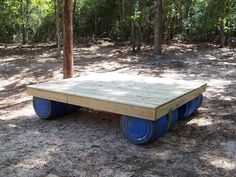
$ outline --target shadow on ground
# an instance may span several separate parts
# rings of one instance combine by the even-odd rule
[[[0,60],[0,145],[0,176],[48,176],[52,175],[61,176],[173,176],[234,176],[236,168],[236,123],[235,119],[236,113],[236,100],[235,96],[236,88],[235,82],[236,78],[235,68],[236,58],[236,50],[226,48],[220,49],[207,45],[175,44],[165,47],[165,55],[158,60],[152,60],[150,47],[146,46],[140,55],[133,55],[128,46],[114,46],[111,42],[87,48],[74,48],[76,75],[86,74],[86,72],[102,72],[115,71],[157,76],[167,78],[204,81],[208,83],[208,91],[204,96],[205,102],[202,108],[190,118],[180,122],[176,128],[172,130],[162,138],[151,144],[143,146],[136,146],[129,143],[122,137],[119,127],[119,115],[85,109],[77,113],[54,120],[48,121],[39,120],[33,111],[31,104],[31,97],[25,93],[25,85],[62,78],[62,60],[53,56],[55,49],[50,47],[36,49],[33,53],[27,48],[16,50],[6,51]]]

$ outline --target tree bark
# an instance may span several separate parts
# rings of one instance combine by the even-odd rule
[[[98,34],[97,29],[97,10],[95,6],[94,14],[95,12],[94,17],[94,26],[95,30],[94,28],[95,34],[95,38],[97,38],[97,32]]]
[[[59,0],[55,0],[54,2],[55,4],[55,8],[56,14],[55,12],[56,18],[56,31],[57,47],[57,56],[60,57],[61,55],[61,35],[60,24],[59,7],[60,7],[59,4]]]
[[[63,68],[64,78],[69,78],[73,77],[73,39],[72,16],[72,5],[71,0],[64,0],[63,7],[64,10],[63,11],[64,23],[63,28],[64,50],[63,55],[64,59],[64,63]]]
[[[74,0],[73,9],[73,20],[75,18],[75,14],[77,6],[77,0]]]
[[[133,23],[135,23],[132,19],[131,26],[131,38],[132,50],[134,54],[135,52],[135,47],[136,49],[135,40],[135,27],[134,26],[135,24]]]
[[[225,39],[224,26],[224,20],[222,17],[220,20],[220,47],[223,47],[221,48],[225,47]]]
[[[142,39],[142,33],[143,19],[143,9],[144,3],[143,5],[143,0],[139,0],[139,11],[141,12],[141,16],[139,20],[138,25],[137,34],[138,32],[137,37],[137,52],[140,52],[141,51]]]
[[[161,47],[162,43],[162,0],[156,0],[155,12],[154,29],[154,56],[160,56],[162,53],[162,45]]]
[[[4,35],[0,36],[0,39],[4,41],[5,47],[6,49],[7,47],[7,41],[8,43],[7,39],[6,26],[6,19],[5,18],[1,18],[2,21],[3,19],[3,26],[1,27]],[[0,10],[2,10],[4,15],[5,15],[5,9],[4,2],[2,6],[0,6]]]
[[[24,2],[25,1],[21,0],[20,10],[21,16],[21,27],[22,39],[22,43],[23,45],[26,44],[26,36],[25,23],[24,12],[25,14],[24,9]]]
[[[29,33],[28,35],[29,27],[29,16],[30,18],[29,10],[30,6],[29,8],[30,4],[30,1],[28,0],[26,2],[26,27],[25,31],[26,37],[25,36],[26,40],[26,43],[30,42],[29,41]]]
[[[140,21],[137,27],[137,52],[139,53],[141,50],[142,34],[142,28],[141,23]]]
[[[122,43],[124,40],[124,24],[125,14],[124,13],[125,9],[124,4],[125,6],[124,0],[119,0],[119,12],[120,20],[119,18],[120,23],[119,21],[120,25],[120,39]]]

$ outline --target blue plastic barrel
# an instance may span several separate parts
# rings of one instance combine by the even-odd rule
[[[187,117],[194,113],[197,109],[198,107],[198,98],[195,98],[189,102],[188,112],[187,113]]]
[[[199,99],[198,104],[198,108],[202,106],[203,104],[203,95],[201,95],[197,98]]]
[[[51,119],[55,118],[59,116],[61,116],[74,112],[78,111],[79,107],[77,106],[63,103],[54,101],[41,98],[33,97],[33,107],[35,111],[39,118],[44,119]]]
[[[155,121],[155,131],[153,136],[153,140],[155,140],[162,136],[166,133],[167,133],[168,129],[176,126],[177,124],[178,118],[178,114],[177,110],[173,110],[171,116],[172,116],[171,119],[170,119],[168,114],[160,118]],[[170,123],[170,127],[168,127],[169,123],[169,121],[171,121]]]
[[[128,116],[122,116],[120,120],[121,130],[125,138],[129,140],[131,143],[136,144],[146,144],[152,142],[158,138],[164,135],[168,130],[168,124],[169,120],[168,115],[166,115],[154,121],[152,121],[134,117]],[[175,126],[177,122],[177,111],[173,111],[172,113],[171,126]]]
[[[196,112],[197,109],[202,106],[203,102],[203,97],[201,94],[200,96],[195,98],[187,103],[183,105],[177,109],[178,113],[178,120],[182,120],[186,118],[195,112]]]

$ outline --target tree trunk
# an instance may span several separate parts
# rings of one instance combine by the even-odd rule
[[[77,4],[77,0],[74,0],[73,9],[73,19],[75,19],[75,17],[76,13],[75,15]]]
[[[95,39],[97,36],[97,10],[95,6],[95,9],[94,14],[95,12],[94,19],[94,26],[95,30],[94,28],[95,34]]]
[[[6,20],[4,17],[0,19],[3,20],[3,26],[1,27],[3,32],[3,34],[4,35],[0,36],[0,39],[4,41],[5,47],[6,49],[7,47],[7,41],[8,43],[7,39],[6,24]],[[3,3],[3,6],[0,6],[0,10],[2,10],[5,15],[5,7]]]
[[[57,42],[56,40],[57,46],[57,56],[60,57],[61,55],[61,36],[60,32],[61,34],[60,30],[61,32],[60,27],[60,22],[59,18],[60,20],[59,11],[59,6],[60,8],[59,4],[59,0],[55,0],[54,2],[55,4],[55,9],[56,13],[55,11],[56,19],[56,36]]]
[[[154,28],[155,26],[154,33],[154,56],[160,56],[162,53],[162,47],[161,49],[162,41],[162,0],[156,0],[155,13]]]
[[[135,26],[134,21],[130,22],[132,23],[131,26],[131,40],[132,50],[134,54],[135,52],[135,46],[136,48],[135,41],[135,29],[134,24]]]
[[[173,39],[173,25],[174,21],[173,23],[173,18],[171,18],[169,19],[168,32],[168,44],[171,44],[171,40]]]
[[[142,29],[141,22],[139,22],[137,29],[137,50],[138,54],[141,50],[142,34],[142,30],[141,27]]]
[[[224,26],[224,20],[222,17],[220,20],[220,47],[223,47],[221,48],[225,47],[225,39]]]
[[[124,21],[125,17],[124,10],[125,8],[124,7],[125,3],[124,5],[124,0],[119,0],[119,9],[120,23],[119,21],[120,25],[120,39],[123,43],[124,39]]]
[[[144,3],[143,5],[143,0],[139,0],[139,11],[141,12],[141,16],[138,23],[137,36],[137,52],[140,52],[141,51],[142,39],[142,33],[143,19],[143,9]]]
[[[30,3],[29,5],[30,1],[28,0],[26,2],[26,27],[25,31],[26,39],[26,43],[28,43],[29,39],[28,31],[29,29],[29,15],[30,17],[29,11],[29,7]]]
[[[73,77],[73,35],[72,11],[72,5],[71,0],[64,0],[63,7],[64,10],[63,11],[64,23],[63,28],[64,50],[63,55],[64,59],[64,63],[63,68],[64,78],[69,78]]]
[[[22,43],[23,45],[26,44],[26,34],[25,25],[24,10],[24,2],[25,1],[21,0],[20,10],[21,18],[21,27],[22,39]]]

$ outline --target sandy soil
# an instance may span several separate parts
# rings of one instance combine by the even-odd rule
[[[62,79],[62,58],[55,58],[55,49],[49,46],[43,45],[32,47],[27,46],[20,48],[13,46],[6,48],[0,46],[0,176],[8,177],[17,176],[41,177],[45,176],[49,177],[78,176],[97,177],[130,176],[134,177],[145,176],[149,177],[156,176],[226,176],[233,177],[236,173],[236,50],[227,48],[220,49],[214,46],[205,44],[173,44],[165,47],[165,55],[158,60],[152,59],[150,47],[145,47],[140,55],[132,55],[129,47],[115,45],[106,41],[88,48],[74,48],[76,77],[91,72],[106,72],[110,71],[141,74],[170,78],[205,81],[209,84],[208,90],[204,96],[205,100],[203,107],[189,119],[179,123],[176,129],[172,130],[162,138],[151,144],[143,146],[134,146],[122,137],[119,127],[119,115],[85,109],[79,112],[56,120],[46,121],[38,119],[33,110],[31,103],[32,98],[25,93],[25,85],[59,79]]]

